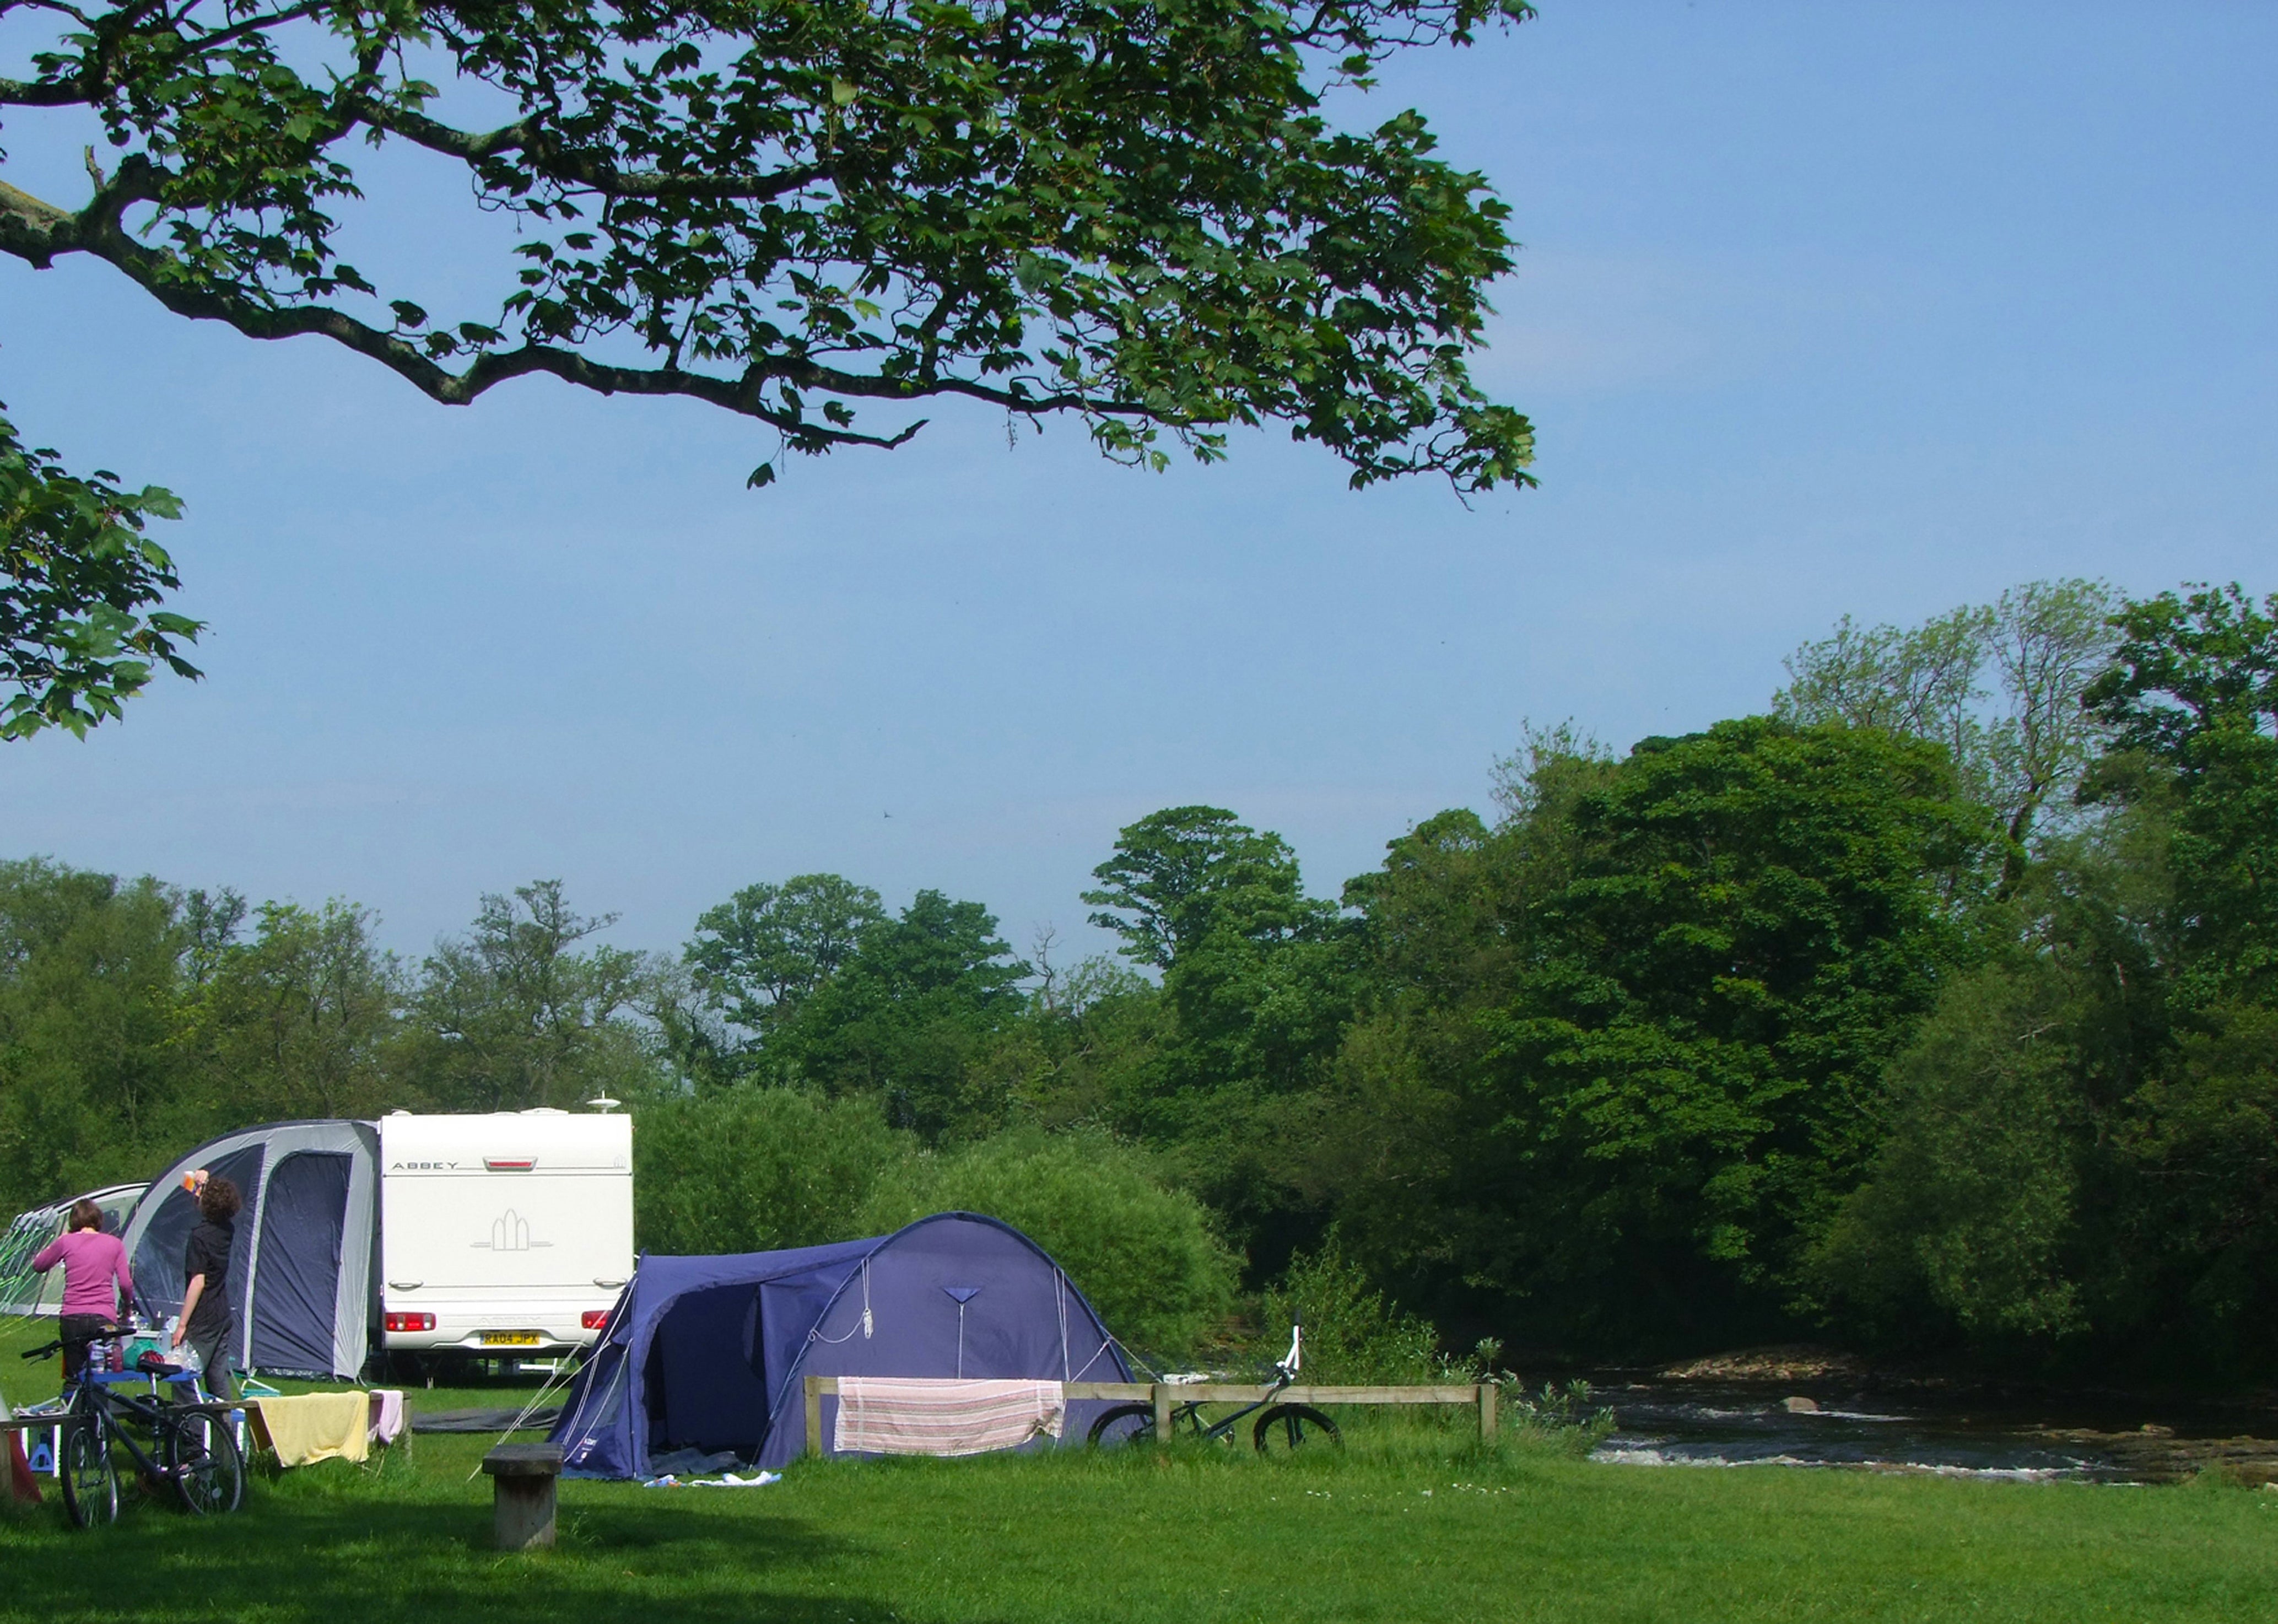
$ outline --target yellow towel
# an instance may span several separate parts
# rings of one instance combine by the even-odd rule
[[[336,1457],[360,1463],[367,1458],[369,1436],[369,1396],[361,1390],[253,1400],[281,1466],[290,1467]]]

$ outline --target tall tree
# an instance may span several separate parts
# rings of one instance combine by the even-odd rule
[[[1024,1002],[1018,984],[1030,972],[998,935],[998,921],[982,906],[925,889],[896,917],[872,921],[862,931],[855,951],[836,975],[822,982],[773,1037],[771,1046],[796,1077],[835,1094],[866,1093],[882,1099],[893,1126],[915,1129],[929,1138],[996,1126],[1003,1101],[978,1094],[975,1065],[988,1039],[1016,1019]]]
[[[2169,853],[2178,898],[2188,915],[2182,946],[2189,961],[2182,996],[2196,1004],[2239,996],[2278,1005],[2278,593],[2258,604],[2235,585],[2167,594],[2126,605],[2117,618],[2121,635],[2110,670],[2089,691],[2088,701],[2114,729],[2122,758],[2106,777],[2106,792],[2121,797],[2167,794],[2178,800]],[[2149,779],[2133,776],[2128,760],[2149,768]]]
[[[799,1004],[832,977],[853,955],[864,931],[886,918],[877,892],[830,873],[795,876],[780,885],[763,882],[745,887],[699,916],[696,935],[683,953],[697,990],[709,1007],[745,1035],[748,1046],[795,1015]]]
[[[152,1144],[180,1123],[195,1075],[180,1042],[182,961],[187,944],[175,894],[151,878],[126,882],[36,860],[0,864],[0,1191],[21,1204],[48,1200],[90,1184],[141,1176]]]
[[[199,1050],[242,1119],[371,1115],[403,1101],[394,1094],[386,1070],[386,1050],[398,1028],[404,992],[400,966],[374,940],[370,912],[336,900],[314,911],[287,903],[266,903],[258,910],[252,940],[226,954],[190,997],[184,1042]]]
[[[1124,937],[1124,954],[1158,969],[1173,1028],[1148,1076],[1156,1086],[1146,1098],[1126,1100],[1118,1126],[1173,1149],[1188,1179],[1216,1207],[1256,1261],[1275,1269],[1295,1248],[1316,1239],[1319,1219],[1297,1195],[1294,1161],[1304,1135],[1292,1122],[1333,1054],[1354,1002],[1345,933],[1336,904],[1305,895],[1296,854],[1278,833],[1254,830],[1225,808],[1189,805],[1155,812],[1120,831],[1113,854],[1093,871],[1099,886],[1084,893],[1095,923]]]
[[[1643,740],[1621,762],[1539,756],[1510,820],[1491,831],[1468,813],[1443,814],[1395,846],[1381,875],[1357,887],[1369,992],[1340,1055],[1323,1133],[1343,1141],[1314,1160],[1357,1252],[1407,1291],[1544,1340],[1617,1344],[1761,1334],[1783,1326],[1809,1242],[1872,1153],[1883,1068],[1971,944],[1957,906],[1991,831],[1982,809],[1959,801],[1942,751],[1877,728],[1807,727],[1757,717],[1683,739]]]
[[[570,908],[558,879],[517,887],[511,896],[485,894],[467,935],[440,940],[424,963],[398,1056],[399,1084],[440,1108],[489,1110],[573,1105],[597,1092],[623,1095],[646,1092],[658,1082],[640,1016],[652,971],[640,954],[604,946],[580,952],[578,945],[613,923],[615,915],[585,916]]]
[[[1322,906],[1303,897],[1296,854],[1278,833],[1256,831],[1225,808],[1189,805],[1153,813],[1120,831],[1113,855],[1093,870],[1099,886],[1082,894],[1082,900],[1100,909],[1089,921],[1122,937],[1125,955],[1166,972],[1182,953],[1190,953],[1212,936],[1229,935],[1257,943],[1281,939],[1318,920]]]
[[[2030,583],[2007,591],[1991,605],[1962,608],[1908,630],[1885,624],[1862,630],[1846,617],[1830,639],[1805,645],[1785,661],[1792,682],[1773,697],[1775,713],[1803,724],[1832,720],[1932,740],[1948,750],[1968,793],[1998,809],[2009,838],[2001,889],[2014,893],[2040,835],[2069,828],[2076,819],[2081,779],[2100,751],[2107,724],[2083,698],[2113,655],[2114,594],[2101,583],[2076,579]]]

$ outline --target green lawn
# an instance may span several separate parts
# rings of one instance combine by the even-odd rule
[[[1986,1482],[1771,1468],[1719,1470],[1596,1466],[1526,1442],[1485,1452],[1459,1432],[1361,1422],[1345,1455],[1274,1463],[1227,1452],[795,1466],[780,1485],[749,1490],[671,1490],[578,1482],[562,1486],[562,1544],[552,1552],[505,1558],[488,1549],[490,1484],[470,1475],[489,1439],[431,1435],[363,1468],[335,1462],[256,1481],[242,1513],[203,1524],[156,1504],[131,1504],[115,1529],[76,1534],[55,1505],[0,1516],[0,1620],[235,1620],[319,1624],[363,1619],[592,1624],[640,1613],[668,1620],[871,1624],[898,1620],[1510,1620],[2278,1619],[2278,1493],[2202,1484],[2155,1490]],[[415,1393],[434,1408],[507,1401],[498,1390]],[[11,1397],[34,1390],[9,1358]]]

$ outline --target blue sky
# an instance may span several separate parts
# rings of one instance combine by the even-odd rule
[[[701,908],[748,881],[833,869],[903,900],[924,885],[988,903],[1017,945],[1049,922],[1069,951],[1099,946],[1076,895],[1124,823],[1159,806],[1209,801],[1289,837],[1319,892],[1375,863],[1384,841],[1442,806],[1485,803],[1490,767],[1529,719],[1574,721],[1617,745],[1762,708],[1788,651],[1841,616],[1910,621],[2033,578],[2085,573],[2143,591],[2203,577],[2278,587],[2267,516],[2278,503],[2278,100],[2268,94],[2278,9],[2255,5],[1548,4],[1539,21],[1474,48],[1403,61],[1359,114],[1423,108],[1454,159],[1494,180],[1525,247],[1479,374],[1539,425],[1542,489],[1462,506],[1443,485],[1349,494],[1338,463],[1273,432],[1239,437],[1230,465],[1137,474],[1102,463],[1074,424],[1009,442],[1001,417],[948,410],[908,449],[799,462],[772,491],[743,488],[767,448],[749,426],[691,405],[605,401],[530,379],[455,411],[316,339],[267,345],[173,318],[99,264],[0,265],[0,396],[36,440],[183,494],[190,516],[167,531],[207,635],[202,684],[167,683],[82,743],[57,735],[0,750],[0,851],[311,902],[343,895],[378,909],[386,941],[414,954],[471,916],[478,893],[554,875],[626,946],[673,946]],[[412,155],[389,158],[356,254],[436,310],[477,287],[487,231],[449,176]],[[73,200],[77,133],[11,125],[7,179]]]

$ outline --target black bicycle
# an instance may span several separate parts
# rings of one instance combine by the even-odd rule
[[[1212,1421],[1204,1413],[1204,1399],[1173,1405],[1171,1418],[1173,1433],[1209,1443],[1230,1443],[1245,1418],[1257,1416],[1250,1431],[1254,1448],[1261,1454],[1294,1452],[1307,1447],[1342,1446],[1341,1432],[1327,1414],[1312,1406],[1277,1402],[1277,1395],[1296,1383],[1302,1358],[1302,1327],[1293,1323],[1289,1352],[1275,1365],[1275,1375],[1258,1399]],[[1094,1447],[1120,1446],[1153,1438],[1156,1416],[1151,1404],[1128,1403],[1111,1406],[1091,1425],[1087,1440]]]
[[[210,1401],[182,1403],[114,1389],[92,1369],[83,1367],[60,1418],[61,1434],[57,1467],[64,1504],[74,1525],[83,1528],[116,1521],[121,1503],[117,1451],[123,1449],[147,1483],[172,1486],[186,1510],[199,1515],[233,1513],[242,1505],[245,1474],[241,1452],[226,1418],[229,1405]],[[162,1381],[180,1374],[180,1367],[160,1362],[134,1373]],[[25,1352],[27,1360],[45,1358],[64,1347],[60,1340]]]

